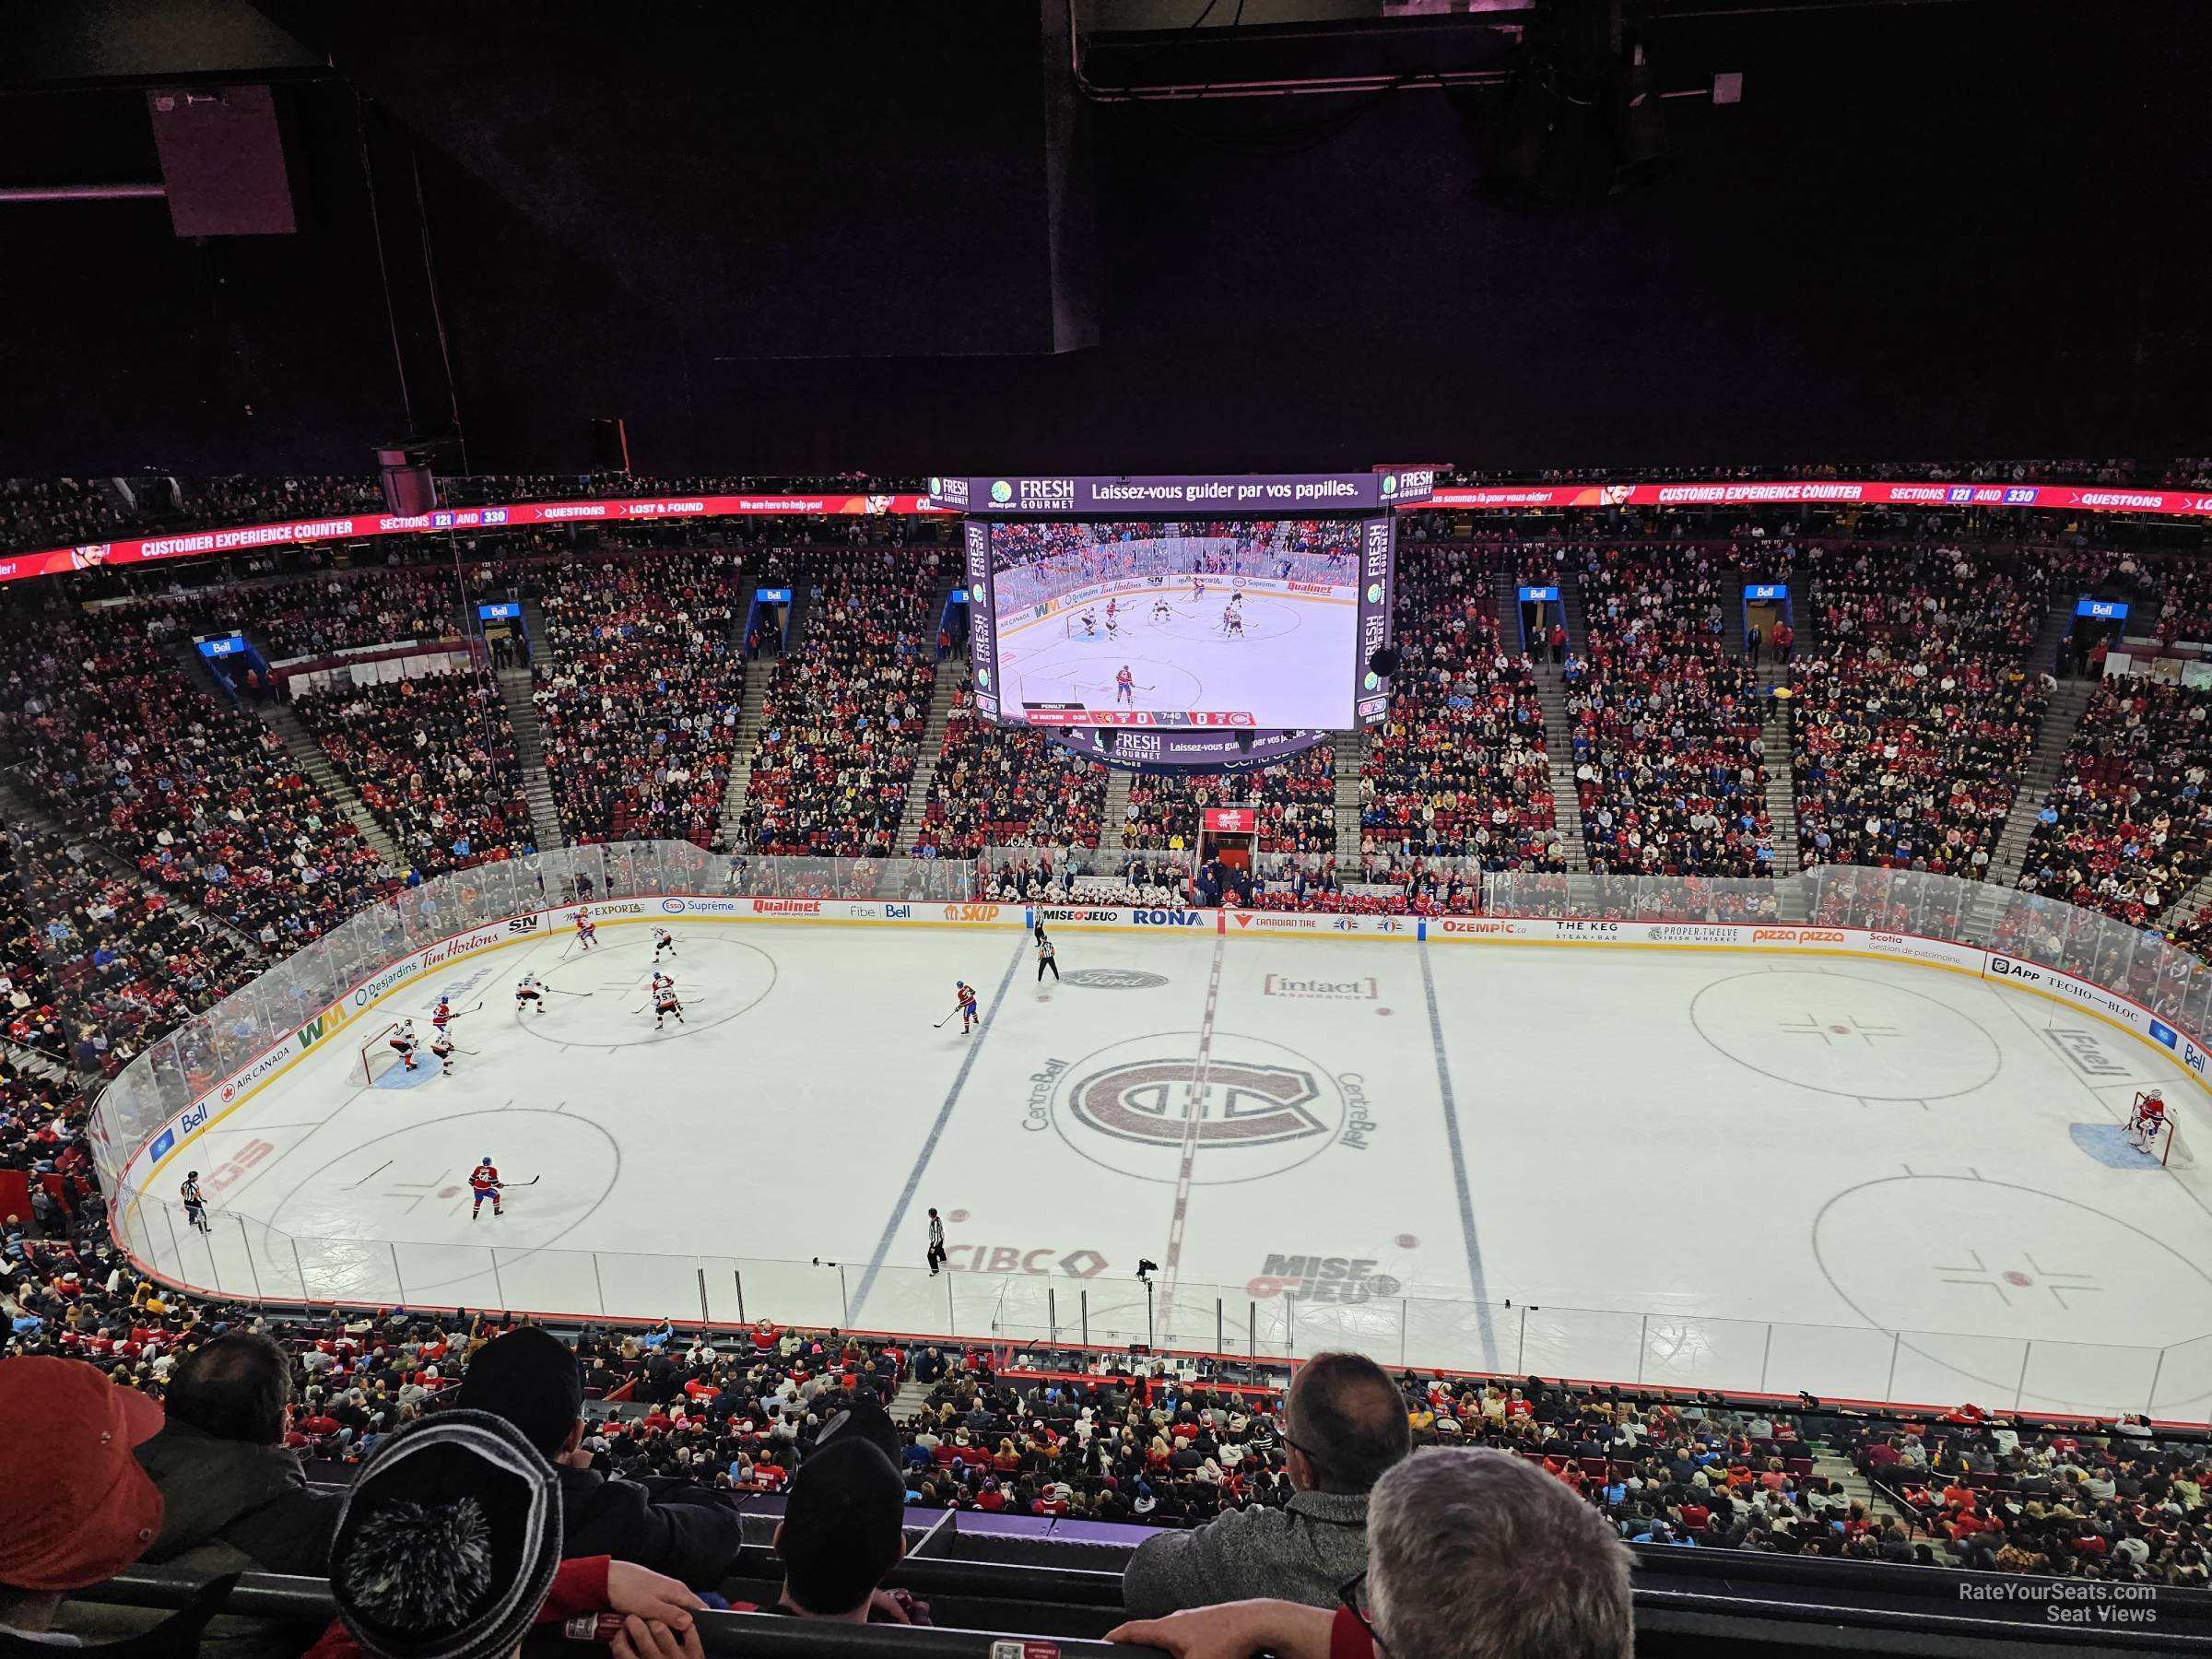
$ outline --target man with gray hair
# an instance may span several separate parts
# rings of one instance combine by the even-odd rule
[[[1180,1659],[1240,1659],[1265,1650],[1283,1659],[1630,1659],[1633,1649],[1629,1551],[1598,1513],[1536,1465],[1491,1449],[1427,1448],[1394,1468],[1376,1484],[1368,1511],[1369,1570],[1343,1585],[1336,1612],[1278,1600],[1241,1601],[1119,1626],[1107,1639],[1161,1648]]]
[[[1383,1473],[1403,1462],[1411,1447],[1404,1399],[1386,1373],[1363,1355],[1319,1353],[1301,1366],[1288,1394],[1281,1430],[1294,1496],[1284,1509],[1257,1507],[1230,1512],[1193,1532],[1163,1532],[1141,1544],[1124,1571],[1124,1607],[1134,1616],[1151,1617],[1230,1598],[1273,1597],[1325,1608],[1335,1604],[1337,1587],[1360,1571],[1368,1557],[1369,1494]]]

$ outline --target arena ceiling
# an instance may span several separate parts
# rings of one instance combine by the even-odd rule
[[[2194,222],[2207,193],[2212,8],[2152,0],[1928,0],[1924,5],[1648,0],[1618,19],[1646,61],[1672,171],[1645,189],[1536,201],[1498,189],[1509,81],[1547,40],[1555,64],[1615,20],[1599,0],[1485,0],[1456,12],[1395,0],[1048,0],[850,13],[819,7],[324,5],[290,0],[106,0],[93,6],[11,8],[0,32],[0,188],[159,180],[148,89],[273,87],[298,229],[288,236],[179,238],[159,199],[6,205],[16,326],[0,347],[14,398],[0,431],[10,471],[359,469],[376,441],[441,440],[450,467],[557,469],[591,464],[590,418],[621,414],[641,467],[899,470],[1327,465],[1416,456],[1496,466],[2200,451],[2207,346]],[[1740,103],[1711,96],[1739,74]]]

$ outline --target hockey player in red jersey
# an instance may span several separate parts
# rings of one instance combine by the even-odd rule
[[[502,1214],[500,1194],[501,1185],[498,1171],[488,1155],[470,1174],[469,1182],[473,1194],[471,1216],[473,1222],[487,1198],[493,1203],[495,1218]]]
[[[2137,1095],[2135,1102],[2134,1115],[2128,1126],[2129,1139],[2139,1149],[2149,1153],[2159,1147],[2159,1136],[2168,1132],[2166,1107],[2160,1090],[2154,1088]]]
[[[576,924],[576,941],[586,950],[596,946],[595,924],[586,911],[580,908],[571,917]]]

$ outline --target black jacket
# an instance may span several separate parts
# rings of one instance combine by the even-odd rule
[[[341,1495],[310,1491],[297,1453],[283,1447],[221,1440],[173,1418],[153,1438],[137,1448],[136,1457],[164,1496],[162,1530],[142,1559],[150,1563],[165,1562],[204,1545],[219,1544],[234,1547],[271,1572],[319,1576],[325,1574]]]
[[[740,1516],[730,1496],[682,1480],[655,1477],[641,1481],[561,1465],[557,1467],[563,1506],[563,1555],[571,1558],[606,1554],[679,1579],[694,1589],[714,1589],[727,1576],[740,1545]]]

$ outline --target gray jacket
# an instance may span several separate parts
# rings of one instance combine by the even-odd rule
[[[269,1572],[320,1576],[325,1571],[341,1495],[309,1489],[297,1453],[281,1447],[221,1440],[174,1419],[136,1450],[138,1461],[162,1493],[165,1512],[160,1534],[143,1558],[149,1563],[166,1562],[207,1545],[226,1545],[239,1551]]]
[[[1367,1568],[1367,1497],[1300,1491],[1283,1509],[1255,1508],[1230,1512],[1194,1530],[1161,1533],[1140,1545],[1124,1571],[1123,1588],[1125,1610],[1134,1618],[1156,1618],[1173,1611],[1246,1598],[1281,1598],[1324,1608],[1335,1606],[1339,1589]]]

